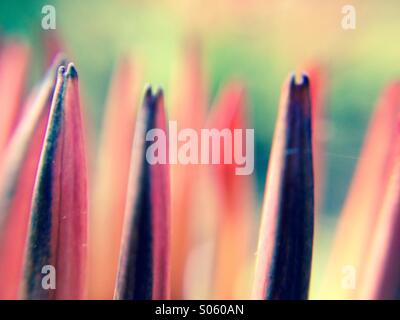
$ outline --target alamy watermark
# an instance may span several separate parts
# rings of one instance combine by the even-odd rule
[[[352,5],[344,5],[342,8],[342,14],[344,14],[341,21],[341,25],[344,30],[352,30],[356,29],[356,10],[354,6]]]
[[[236,175],[249,175],[253,173],[254,167],[254,129],[218,129],[212,128],[196,130],[189,128],[178,130],[177,121],[169,121],[168,134],[163,130],[158,128],[149,130],[146,135],[146,141],[151,142],[146,151],[146,160],[151,164],[181,164],[185,165],[192,164],[229,164],[236,165],[235,172]],[[168,140],[169,149],[167,153],[167,138]]]
[[[345,265],[347,266],[343,266],[342,271],[341,269],[343,275],[342,278],[341,283],[341,287],[346,290],[355,290],[356,288],[356,275],[357,277],[356,269],[354,266],[350,265]]]
[[[42,29],[47,30],[55,30],[56,28],[56,10],[54,6],[52,5],[45,5],[44,7],[43,5],[41,12],[43,15],[41,22]]]
[[[42,267],[41,273],[44,275],[41,282],[41,285],[44,290],[55,290],[56,288],[56,270],[54,266],[50,265],[46,265]]]

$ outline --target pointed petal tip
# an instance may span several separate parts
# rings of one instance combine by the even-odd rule
[[[149,99],[151,98],[153,94],[152,92],[152,88],[151,84],[147,84],[145,87],[145,95],[144,93],[145,99]]]
[[[161,86],[158,86],[156,93],[156,96],[157,100],[160,99],[162,99],[164,95],[164,94],[163,90]]]
[[[67,77],[70,77],[72,79],[78,78],[78,75],[77,70],[74,64],[73,63],[69,63],[67,69],[66,73]]]
[[[303,111],[307,113],[311,111],[308,110],[311,108],[310,87],[310,82],[309,78],[305,73],[301,73],[300,79],[295,74],[291,74],[287,87],[287,93],[289,101],[295,105],[299,105],[302,106]]]
[[[83,127],[80,109],[79,94],[75,85],[68,86],[68,81],[73,82],[77,74],[74,65],[70,63],[67,67],[63,66],[58,67],[57,83],[53,93],[51,108],[46,131],[41,150],[41,157],[36,172],[37,179],[35,181],[30,212],[30,219],[28,242],[25,257],[23,288],[22,297],[32,299],[82,299],[85,295],[86,246],[87,228],[87,187],[86,156],[83,133]],[[62,274],[62,280],[58,280],[56,291],[44,292],[38,276],[42,267],[42,261],[57,268],[57,276]]]
[[[60,65],[58,68],[58,73],[57,71],[58,75],[64,75],[66,69],[64,65]]]
[[[151,84],[147,84],[145,87],[145,94],[144,94],[146,98],[155,97],[162,97],[164,93],[163,94],[163,90],[161,86],[157,86],[157,90],[153,93],[153,89]]]
[[[157,87],[157,89],[154,94],[151,84],[150,86],[149,84],[145,87],[144,102],[144,106],[148,108],[156,108],[163,99],[164,94],[161,86]]]
[[[65,66],[67,65],[67,60],[64,56],[58,55],[53,60],[50,66],[47,70],[46,77],[53,77],[57,78],[58,75],[60,75],[64,74],[65,70]],[[61,69],[59,68],[64,67]]]
[[[289,79],[290,85],[290,87],[292,90],[297,88],[300,89],[309,89],[310,82],[309,77],[306,73],[302,72],[300,73],[292,73],[290,76],[290,81]]]

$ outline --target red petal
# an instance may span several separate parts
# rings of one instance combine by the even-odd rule
[[[166,120],[162,92],[153,95],[150,88],[146,92],[142,109],[138,116],[132,152],[132,161],[127,205],[126,209],[119,268],[115,299],[165,299],[169,298],[170,244],[170,220],[169,213],[170,209],[169,182],[169,165],[160,163],[150,164],[146,156],[147,150],[151,143],[145,139],[147,132],[152,129],[161,129],[166,135],[166,144],[161,146],[161,151],[168,155],[168,137],[166,129]]]
[[[235,174],[237,166],[234,162],[234,143],[232,143],[232,164],[224,164],[224,146],[221,142],[221,165],[211,165],[209,169],[214,173],[212,183],[216,183],[217,189],[216,199],[219,203],[215,274],[214,279],[214,297],[220,299],[232,299],[237,297],[238,282],[242,277],[242,272],[247,268],[253,254],[250,250],[250,230],[254,212],[253,190],[251,176]],[[208,128],[221,130],[229,129],[233,138],[235,129],[245,130],[247,121],[245,116],[246,108],[246,96],[244,86],[238,82],[233,82],[223,88],[216,105],[209,120]],[[246,152],[245,138],[242,133],[244,148],[242,152]]]
[[[2,45],[0,53],[0,99],[1,103],[0,116],[0,160],[1,160],[3,152],[10,139],[16,124],[19,111],[21,106],[21,102],[23,95],[24,85],[28,67],[29,53],[28,47],[22,43],[12,41],[8,41]]]
[[[64,66],[60,68],[52,104],[50,116],[41,157],[34,191],[27,251],[23,292],[25,298],[34,299],[81,299],[85,297],[86,264],[87,210],[87,176],[82,123],[77,73],[75,68],[71,63],[65,73]],[[42,287],[42,269],[46,264],[55,267],[57,281],[55,290],[47,290]]]
[[[4,161],[0,170],[0,212],[1,216],[0,223],[1,237],[0,248],[0,299],[16,299],[18,291],[22,272],[22,261],[25,245],[33,188],[49,114],[51,98],[53,93],[57,67],[62,64],[62,60],[58,58],[48,72],[40,87],[35,92],[34,96],[18,126],[7,148]]]

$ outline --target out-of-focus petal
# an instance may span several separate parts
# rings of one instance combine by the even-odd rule
[[[243,165],[236,164],[235,153],[235,148],[240,148],[241,155],[246,154],[252,158],[255,154],[248,154],[253,151],[246,145],[246,127],[247,123],[246,116],[246,95],[244,87],[240,82],[232,82],[223,88],[217,103],[211,115],[207,126],[211,129],[224,130],[229,129],[232,144],[230,160],[224,158],[226,138],[221,138],[220,150],[221,164],[212,165],[208,168],[212,171],[211,176],[215,178],[210,182],[216,185],[216,199],[219,203],[216,247],[216,262],[213,280],[213,297],[219,299],[245,298],[249,288],[243,288],[239,294],[238,284],[248,266],[249,262],[254,255],[249,246],[250,242],[251,221],[255,219],[254,212],[254,192],[250,175],[237,175],[236,168]],[[235,140],[235,129],[242,130],[240,139]]]
[[[57,68],[64,63],[63,59],[57,58],[38,88],[34,88],[33,97],[28,103],[26,111],[18,125],[12,138],[5,151],[5,156],[0,169],[0,271],[0,299],[16,299],[22,274],[22,262],[26,239],[33,188],[49,115],[50,106],[56,79]]]
[[[91,200],[89,267],[89,298],[96,299],[109,299],[113,297],[117,270],[125,205],[126,201],[131,152],[135,123],[138,95],[138,73],[135,65],[131,60],[125,59],[118,64],[112,80],[104,117],[103,130],[99,146],[98,159],[93,189],[93,196]]]
[[[11,137],[13,131],[16,125],[23,97],[25,81],[27,74],[29,55],[30,51],[26,44],[11,40],[3,42],[0,52],[0,99],[1,103],[0,110],[0,162],[4,151]]]
[[[173,299],[180,299],[184,298],[184,279],[187,272],[187,264],[189,253],[193,248],[193,241],[195,230],[193,230],[194,212],[195,203],[198,199],[199,183],[201,168],[196,165],[187,164],[183,165],[178,162],[171,165],[171,220],[173,232],[171,240],[172,241],[171,256],[171,294]],[[199,43],[190,38],[189,43],[185,46],[183,54],[181,69],[177,72],[178,76],[175,80],[179,85],[179,89],[176,93],[175,101],[171,119],[176,120],[177,128],[178,132],[183,129],[189,128],[199,132],[204,124],[206,111],[207,99],[206,87],[204,76],[202,58],[202,52]],[[172,150],[176,154],[179,152]]]
[[[325,298],[346,299],[354,298],[355,289],[342,284],[348,269],[357,276],[363,272],[364,259],[369,252],[371,236],[377,221],[378,214],[381,207],[391,173],[395,157],[395,148],[397,136],[397,121],[399,113],[400,99],[400,84],[396,83],[389,86],[383,94],[372,117],[365,141],[349,191],[347,198],[340,216],[328,266],[321,289],[321,297]]]

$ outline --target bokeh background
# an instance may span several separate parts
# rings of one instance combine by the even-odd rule
[[[41,29],[42,5],[53,4],[56,9],[57,33],[70,57],[76,64],[80,74],[83,99],[86,110],[93,122],[95,133],[100,129],[108,85],[115,62],[123,54],[132,54],[141,65],[144,83],[160,84],[165,89],[166,105],[171,108],[171,97],[179,92],[180,84],[175,81],[174,74],[182,56],[182,49],[188,38],[195,37],[201,45],[209,96],[209,106],[214,102],[221,86],[232,77],[241,78],[248,90],[250,126],[255,128],[256,150],[254,181],[260,207],[264,188],[269,153],[282,83],[290,72],[310,63],[320,63],[327,75],[325,104],[326,128],[324,139],[326,143],[325,186],[319,222],[320,231],[316,243],[316,278],[322,272],[337,219],[350,182],[371,112],[383,86],[400,75],[399,15],[400,2],[396,0],[377,1],[261,0],[180,0],[138,1],[118,0],[19,1],[1,0],[0,5],[0,35],[21,37],[30,44],[34,50],[29,79],[30,85],[39,79],[43,72],[43,33],[48,32]],[[356,7],[356,30],[342,30],[342,8],[346,3]]]

